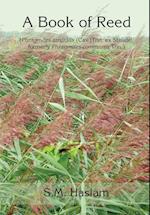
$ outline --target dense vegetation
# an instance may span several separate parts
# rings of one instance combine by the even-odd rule
[[[11,51],[1,50],[0,57],[0,144],[1,148],[0,159],[0,215],[60,214],[75,215],[79,214],[100,215],[148,215],[148,139],[148,53],[147,42],[138,38],[124,50],[115,49],[111,50],[107,49],[82,51],[39,51],[15,50]],[[43,186],[67,188],[71,187],[80,189],[84,191],[90,188],[97,190],[105,190],[109,191],[109,196],[102,196],[98,198],[94,196],[73,197],[69,196],[52,198],[47,195],[43,195]]]

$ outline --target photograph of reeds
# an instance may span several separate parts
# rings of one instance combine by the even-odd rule
[[[20,34],[18,30],[9,32],[0,26],[0,158],[0,215],[118,215],[148,215],[149,207],[149,103],[149,55],[148,38],[141,29],[134,37],[127,36],[125,37],[112,35],[106,37],[96,29],[82,29],[82,33],[77,37],[71,36],[67,33],[57,33],[51,30],[38,32],[33,28],[25,28]]]

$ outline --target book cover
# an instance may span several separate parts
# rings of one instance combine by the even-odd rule
[[[127,215],[148,215],[149,207],[149,120],[149,45],[148,41],[149,35],[149,4],[148,0],[139,1],[101,0],[86,1],[58,0],[45,0],[41,1],[29,0],[22,0],[4,1],[0,0],[0,215]]]

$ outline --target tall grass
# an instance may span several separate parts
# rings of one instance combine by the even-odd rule
[[[95,215],[148,215],[149,204],[148,199],[148,134],[148,101],[147,52],[145,46],[131,44],[134,52],[127,49],[119,53],[115,50],[94,50],[83,53],[82,60],[80,57],[81,53],[36,53],[17,54],[12,57],[13,53],[3,53],[3,57],[0,61],[0,145],[1,149],[0,156],[0,215],[58,214],[71,215],[84,214]],[[80,191],[80,195],[70,196],[71,189]],[[56,189],[62,189],[64,195],[61,195],[61,191],[54,196]],[[92,190],[90,195],[81,195],[88,190]],[[93,195],[98,190],[101,196]],[[21,64],[17,64],[18,59],[21,60]],[[93,60],[92,56],[99,61]]]

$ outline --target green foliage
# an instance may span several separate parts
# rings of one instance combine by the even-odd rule
[[[37,208],[41,206],[42,210],[41,215],[87,215],[148,215],[149,207],[149,192],[148,184],[136,181],[132,182],[118,183],[116,188],[113,180],[120,174],[126,174],[120,171],[132,167],[132,159],[128,158],[123,158],[111,159],[116,153],[116,149],[124,137],[117,133],[121,132],[120,124],[112,135],[105,135],[93,131],[95,140],[88,142],[80,130],[81,127],[86,125],[86,130],[92,125],[85,122],[91,114],[84,108],[91,104],[97,105],[94,111],[97,112],[101,107],[105,107],[105,100],[114,95],[114,91],[118,88],[118,93],[124,91],[128,99],[128,90],[138,87],[142,91],[148,83],[146,79],[138,81],[132,73],[127,79],[122,78],[121,81],[116,83],[116,88],[110,89],[106,89],[103,97],[99,98],[95,92],[88,85],[86,81],[87,70],[85,68],[81,74],[82,63],[77,57],[73,54],[66,58],[60,71],[60,78],[55,88],[53,93],[57,92],[57,97],[56,101],[51,100],[52,95],[49,95],[49,100],[44,105],[42,115],[36,120],[25,125],[22,134],[21,138],[15,138],[11,146],[2,145],[2,149],[0,155],[0,215],[6,215],[14,207],[13,215],[34,215],[33,209]],[[22,67],[7,64],[0,60],[0,82],[4,87],[0,88],[0,97],[6,96],[12,93],[17,99],[26,87],[31,86],[45,73],[50,69],[53,71],[58,62],[44,62],[36,57],[29,56]],[[78,139],[61,139],[54,144],[39,148],[32,144],[31,136],[35,133],[35,140],[38,135],[38,130],[51,124],[57,115],[61,114],[66,112],[69,105],[68,99],[76,101],[83,105],[78,114],[73,114],[73,127],[71,132],[77,131],[74,135]],[[108,188],[109,192],[109,197],[102,196],[98,198],[94,196],[50,196],[44,196],[43,191],[45,185],[58,188],[66,188],[70,187],[84,191],[92,187],[96,190]],[[118,70],[114,67],[108,67],[114,56],[109,50],[101,50],[93,50],[89,53],[102,57],[98,63],[90,62],[85,59],[85,65],[91,68],[89,75],[98,69],[105,68],[108,76],[120,74],[120,67]],[[125,116],[137,115],[143,118],[145,113],[144,106],[136,110],[139,100],[133,105],[128,102],[124,111]],[[32,68],[36,68],[36,72],[31,76],[29,80],[25,80],[25,74]],[[141,65],[145,65],[143,59],[135,59],[135,65],[132,69],[136,72],[136,66]],[[113,166],[113,170],[104,172],[103,167],[108,163]],[[145,43],[143,47],[145,55],[147,54],[147,47]],[[140,97],[140,101],[145,101],[144,95]],[[104,177],[108,182],[103,182]]]

